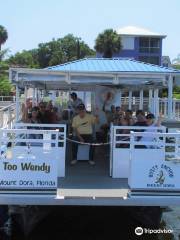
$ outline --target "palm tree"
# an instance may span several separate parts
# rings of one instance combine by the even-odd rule
[[[117,33],[117,32],[112,29],[107,29],[98,35],[95,41],[95,48],[97,52],[102,53],[104,58],[112,58],[113,54],[119,52],[122,48],[121,42],[121,38]]]
[[[0,52],[1,50],[1,45],[5,43],[8,38],[8,33],[6,29],[1,25],[0,26]]]

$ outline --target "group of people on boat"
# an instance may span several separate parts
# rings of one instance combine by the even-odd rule
[[[59,113],[58,112],[58,108],[54,106],[53,107],[52,101],[46,102],[41,101],[35,106],[33,106],[32,101],[29,97],[26,101],[26,104],[22,104],[22,121],[26,123],[30,123],[55,124],[60,122],[61,121],[61,117]]]
[[[83,102],[74,91],[70,95],[72,100],[68,102],[68,107],[71,112],[71,119],[70,123],[73,130],[73,135],[72,154],[73,158],[71,162],[73,165],[77,163],[77,158],[78,144],[89,143],[90,147],[89,156],[89,163],[92,165],[96,164],[93,159],[93,147],[91,144],[94,140],[94,129],[95,131],[95,137],[97,142],[107,142],[107,137],[111,124],[118,126],[134,126],[153,127],[161,125],[161,118],[160,116],[156,122],[154,114],[150,113],[145,114],[144,110],[137,110],[134,117],[132,109],[123,110],[120,106],[111,105],[110,110],[106,110],[106,102],[104,102],[102,109],[96,108],[95,112],[96,114],[94,115],[87,111]],[[57,107],[53,105],[52,101],[46,102],[42,101],[35,106],[32,106],[32,101],[29,99],[27,99],[26,104],[22,106],[22,121],[28,123],[38,123],[55,124],[62,123],[63,117],[59,112]],[[120,133],[129,133],[130,130],[125,129]]]

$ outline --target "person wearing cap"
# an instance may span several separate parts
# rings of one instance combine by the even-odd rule
[[[84,102],[79,98],[78,98],[76,93],[74,92],[73,91],[70,95],[71,97],[71,101],[69,101],[68,106],[68,108],[72,110],[75,115],[77,113],[77,109],[78,105],[82,104]]]
[[[81,103],[77,108],[78,110],[78,115],[73,118],[72,125],[75,135],[73,139],[81,143],[92,143],[93,141],[93,125],[97,123],[98,123],[98,116],[93,116],[93,115],[86,112],[85,105]],[[72,151],[73,159],[71,162],[73,165],[77,163],[77,159],[78,143],[73,143],[72,147]],[[89,164],[94,165],[95,163],[93,160],[93,147],[91,144],[89,154]]]
[[[148,114],[147,114],[146,118],[146,122],[147,126],[152,127],[160,127],[161,126],[162,118],[161,113],[157,120],[157,122],[155,122],[155,115],[151,113],[150,113]]]

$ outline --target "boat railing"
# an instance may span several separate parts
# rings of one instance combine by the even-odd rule
[[[14,96],[0,96],[0,102],[15,102],[16,97]]]
[[[150,132],[131,132],[131,137],[130,141],[131,151],[135,149],[143,149],[147,150],[147,149],[159,151],[157,150],[160,149],[163,151],[164,155],[162,159],[163,161],[165,160],[169,161],[172,160],[179,161],[180,163],[180,133],[168,133]],[[149,156],[152,157],[152,156],[153,155]]]
[[[63,166],[64,158],[64,139],[59,138],[58,130],[48,130],[26,129],[1,129],[0,132],[1,135],[0,140],[0,146],[1,150],[0,157],[1,177],[0,192],[3,193],[4,192],[19,193],[22,191],[28,192],[37,191],[56,191],[57,187],[57,181],[59,170]]]
[[[66,144],[66,140],[67,128],[66,124],[40,124],[24,123],[20,122],[18,123],[14,123],[12,127],[15,129],[24,129],[31,132],[32,129],[44,131],[44,138],[49,139],[50,141],[51,137],[48,133],[49,130],[58,130],[59,148],[60,146],[62,160],[60,163],[59,169],[58,172],[59,175],[58,176],[64,177],[65,175],[65,160]]]
[[[110,166],[111,164],[112,168],[111,174],[113,178],[128,178],[129,174],[129,168],[130,160],[129,156],[130,148],[130,139],[131,131],[140,132],[149,131],[166,132],[166,127],[162,126],[158,127],[151,127],[129,126],[112,126],[111,133],[112,135],[113,133],[111,148],[112,148],[111,161]]]
[[[164,118],[168,118],[168,99],[166,98],[161,98],[159,101],[159,111],[163,114]],[[173,119],[178,120],[180,120],[180,99],[173,99],[173,112],[172,110],[173,114]]]
[[[144,97],[143,100],[142,106],[141,107],[141,102],[139,97],[132,97],[131,101],[131,105],[130,108],[134,111],[138,110],[139,109],[145,109],[143,110],[152,112],[157,115],[158,115],[160,111],[164,117],[164,118],[168,119],[168,99],[166,98],[161,98],[155,99],[152,97],[153,98]],[[177,99],[173,98],[173,107],[172,111],[173,113],[172,115],[173,119],[178,120],[180,120],[180,99]],[[122,107],[129,108],[129,97],[122,97],[121,100]]]
[[[13,181],[17,182],[15,187],[10,184],[10,187],[0,185],[0,190],[4,192],[4,188],[11,189],[30,189],[32,190],[40,188],[46,190],[50,188],[57,189],[57,181],[58,177],[65,177],[65,163],[66,141],[66,125],[60,124],[52,124],[53,126],[46,124],[18,124],[18,123],[13,126],[17,128],[7,129],[0,129],[0,157],[2,161],[0,161],[1,174],[1,178],[6,182],[7,181],[13,184]],[[22,183],[28,181],[35,182],[30,186],[26,186]],[[51,186],[47,184],[48,181],[52,183],[52,179],[56,183]],[[45,185],[42,185],[44,181]]]
[[[15,117],[15,103],[11,104],[5,107],[2,107],[0,110],[0,128],[11,128],[12,126],[13,121],[14,123]]]

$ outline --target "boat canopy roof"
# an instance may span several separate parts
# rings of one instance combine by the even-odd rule
[[[137,61],[133,59],[119,58],[108,59],[106,58],[87,58],[78,60],[42,69],[13,68],[10,69],[10,81],[15,84],[18,84],[20,88],[26,85],[33,86],[41,89],[56,90],[67,90],[71,89],[76,90],[92,90],[95,85],[106,85],[118,88],[131,88],[136,89],[141,88],[160,88],[167,87],[167,81],[171,75],[176,78],[180,77],[180,71],[174,69]]]

